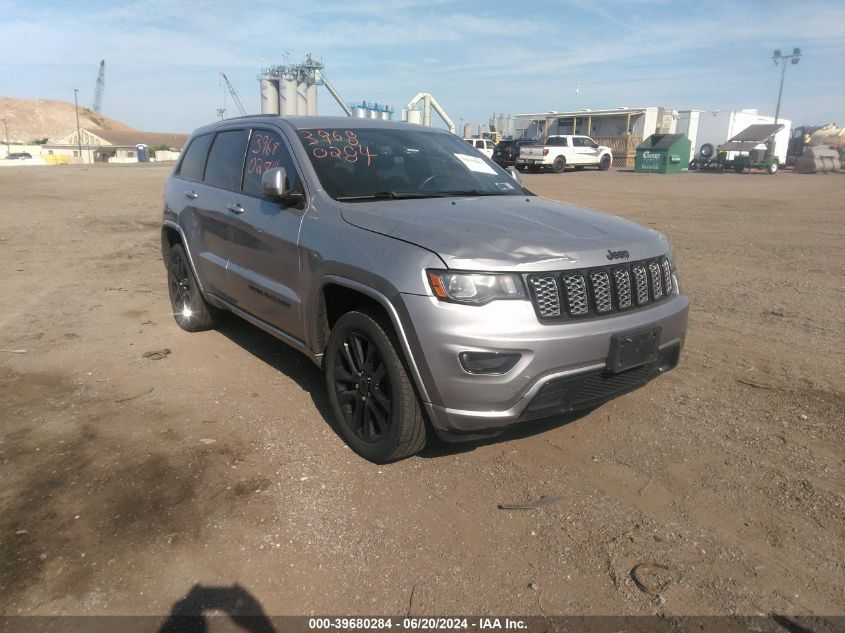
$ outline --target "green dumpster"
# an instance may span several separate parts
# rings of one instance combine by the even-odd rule
[[[683,134],[653,134],[641,143],[636,149],[635,171],[650,173],[677,173],[687,171],[691,152],[691,144],[688,138]]]

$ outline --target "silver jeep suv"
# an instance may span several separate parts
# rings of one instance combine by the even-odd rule
[[[188,332],[212,328],[221,310],[230,311],[286,342],[322,367],[337,430],[355,451],[374,462],[389,462],[421,451],[431,430],[446,440],[475,438],[501,431],[504,427],[592,407],[638,387],[677,364],[687,325],[688,299],[681,294],[667,241],[662,235],[619,218],[537,197],[522,187],[514,170],[504,171],[458,137],[441,130],[396,122],[322,117],[259,117],[224,120],[195,131],[165,188],[162,247],[175,319]]]

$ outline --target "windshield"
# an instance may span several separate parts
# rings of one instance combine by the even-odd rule
[[[506,172],[454,135],[413,129],[350,127],[346,128],[298,130],[298,135],[323,187],[330,196],[341,201],[352,201],[388,198],[416,198],[450,196],[507,195],[525,195],[521,186]]]

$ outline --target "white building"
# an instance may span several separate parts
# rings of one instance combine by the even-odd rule
[[[555,134],[579,134],[588,135],[601,144],[610,147],[614,157],[614,166],[633,166],[637,147],[644,139],[655,133],[675,133],[679,114],[676,110],[655,106],[648,107],[624,107],[602,110],[582,110],[566,112],[551,112],[515,115],[514,136],[518,138],[543,138]]]
[[[637,146],[654,133],[684,133],[691,140],[691,158],[696,155],[702,144],[709,143],[717,147],[752,124],[775,122],[773,117],[760,115],[756,109],[733,111],[677,110],[658,106],[646,106],[596,110],[582,110],[566,112],[553,111],[541,113],[515,115],[514,138],[543,138],[555,134],[579,134],[588,135],[601,144],[610,147],[614,157],[614,166],[633,166]],[[791,122],[780,118],[785,128],[775,136],[776,143],[775,152],[781,164],[785,162]]]
[[[77,138],[77,130],[73,131],[63,138],[43,146],[41,156],[48,162],[66,162],[90,164],[96,162],[139,162],[139,146],[143,147],[148,154],[160,147],[156,152],[161,154],[161,160],[175,160],[188,138],[188,134],[179,134],[148,132],[129,130],[98,130],[94,132],[80,128],[82,156],[80,161],[79,150],[80,144]]]

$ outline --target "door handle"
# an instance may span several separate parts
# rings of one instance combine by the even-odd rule
[[[232,203],[227,206],[227,209],[232,212],[235,213],[239,214],[244,212],[245,210],[243,206],[238,203]]]
[[[190,190],[186,190],[184,193],[185,197],[189,198],[190,199],[195,199],[199,196],[198,195],[195,191]]]

